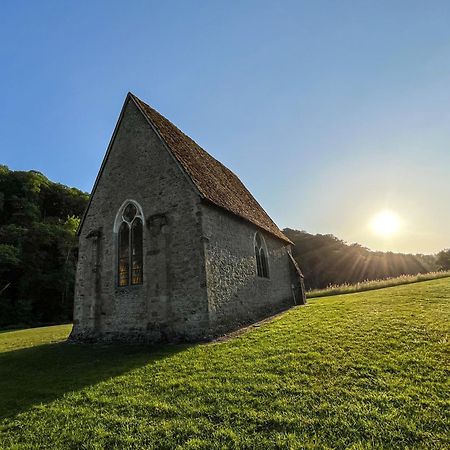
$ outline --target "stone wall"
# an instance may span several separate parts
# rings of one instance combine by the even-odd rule
[[[199,198],[191,184],[133,102],[129,101],[125,108],[104,167],[100,177],[81,231],[76,284],[73,339],[133,340],[153,341],[203,338],[208,327],[207,296]],[[144,281],[142,285],[118,288],[117,283],[117,235],[113,230],[116,215],[123,202],[128,199],[134,200],[142,207],[146,223],[144,227]]]
[[[208,300],[211,334],[217,335],[264,318],[294,304],[292,286],[296,281],[288,255],[289,245],[266,232],[260,231],[265,240],[268,253],[269,279],[257,276],[256,260],[254,249],[254,235],[259,229],[250,223],[210,205],[203,204],[202,215],[206,264]]]

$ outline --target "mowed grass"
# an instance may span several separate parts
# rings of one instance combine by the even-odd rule
[[[439,271],[437,272],[430,272],[422,274],[412,275],[403,275],[396,277],[372,280],[367,280],[352,284],[348,283],[332,285],[322,289],[316,289],[306,292],[307,298],[311,298],[350,293],[368,291],[383,288],[401,285],[442,278],[450,277],[450,271]]]
[[[450,448],[449,357],[450,282],[448,278],[367,292],[310,300],[308,306],[295,308],[274,320],[228,341],[204,345],[143,347],[77,345],[64,343],[70,327],[64,326],[0,333],[0,449],[148,449],[211,449],[236,448],[259,449],[286,448]]]

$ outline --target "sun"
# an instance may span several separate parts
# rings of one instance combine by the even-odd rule
[[[375,215],[371,221],[371,227],[374,232],[380,235],[385,236],[389,236],[395,234],[398,230],[400,226],[400,220],[397,214],[391,211],[386,210],[380,212],[376,215]]]

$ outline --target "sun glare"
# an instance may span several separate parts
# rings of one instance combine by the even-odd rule
[[[373,231],[380,235],[384,236],[388,236],[393,234],[399,229],[400,225],[400,221],[398,216],[394,213],[390,211],[383,211],[374,216],[371,222],[371,227]]]

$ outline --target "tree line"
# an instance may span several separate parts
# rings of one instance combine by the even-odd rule
[[[37,171],[13,171],[0,164],[0,327],[69,322],[72,318],[75,273],[77,257],[77,242],[76,231],[88,201],[88,193],[53,182]],[[321,288],[331,284],[351,283],[368,279],[386,278],[403,274],[414,274],[442,269],[450,269],[450,250],[436,255],[407,255],[388,252],[373,252],[357,244],[350,245],[331,235],[312,235],[304,231],[285,229],[285,234],[295,243],[294,254],[305,276],[306,288]]]
[[[305,285],[307,289],[315,289],[324,288],[333,284],[354,283],[363,281],[395,277],[405,274],[415,275],[419,273],[425,273],[440,270],[450,270],[450,250],[444,250],[435,255],[393,253],[393,252],[372,251],[358,244],[349,244],[330,234],[325,235],[317,234],[313,235],[304,231],[289,229],[282,230],[295,245],[293,255],[300,267],[305,277]]]
[[[0,327],[12,325],[28,325],[42,323],[66,322],[72,319],[75,266],[77,257],[77,246],[76,231],[81,216],[87,204],[88,195],[77,189],[52,182],[41,173],[36,171],[13,171],[4,166],[0,166]]]

